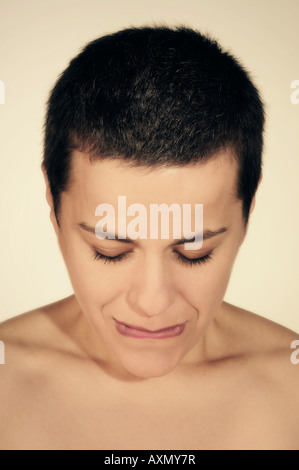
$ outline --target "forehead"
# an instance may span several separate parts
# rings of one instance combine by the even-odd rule
[[[75,150],[72,155],[71,172],[71,184],[68,192],[63,195],[70,210],[79,216],[84,215],[94,217],[94,211],[99,203],[108,203],[114,205],[117,211],[118,196],[126,196],[128,205],[138,203],[148,206],[152,204],[204,204],[206,210],[221,212],[227,210],[238,202],[234,198],[237,176],[237,166],[235,158],[230,151],[220,152],[217,157],[205,163],[196,163],[196,165],[179,167],[163,168],[133,167],[123,160],[115,160],[107,159],[90,162],[88,155]]]

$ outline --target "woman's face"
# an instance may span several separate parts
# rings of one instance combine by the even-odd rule
[[[72,158],[72,181],[69,191],[62,194],[61,205],[60,228],[56,224],[49,187],[47,193],[48,201],[52,209],[51,217],[76,298],[98,341],[99,349],[103,356],[117,362],[126,372],[136,377],[147,378],[164,376],[181,364],[194,363],[199,360],[200,340],[220,310],[237,253],[245,235],[242,220],[242,202],[232,198],[237,176],[234,159],[229,152],[222,153],[214,160],[202,165],[166,169],[132,168],[120,160],[103,160],[90,163],[88,155],[74,151]],[[146,209],[149,218],[151,204],[178,204],[183,211],[183,204],[191,204],[193,220],[195,204],[203,204],[203,230],[217,231],[223,228],[228,229],[215,236],[204,240],[201,249],[194,251],[186,250],[183,244],[175,246],[176,239],[173,235],[171,216],[169,239],[151,239],[149,230],[147,239],[138,239],[130,243],[109,239],[100,240],[95,234],[84,229],[87,225],[94,228],[101,218],[95,215],[97,205],[104,203],[112,205],[115,209],[117,233],[118,196],[126,196],[127,207],[134,203],[142,204]],[[121,334],[117,327],[117,321],[152,331],[160,330],[174,325],[185,324],[183,332],[177,336],[154,338],[138,338]],[[201,258],[211,255],[204,262],[192,264],[184,258],[195,259]],[[115,262],[102,259],[101,255],[114,257],[127,254]],[[135,217],[129,216],[127,220],[127,226]],[[196,226],[192,222],[192,231]]]

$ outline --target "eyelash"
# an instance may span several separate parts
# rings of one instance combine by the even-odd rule
[[[213,251],[211,251],[211,252],[204,256],[200,258],[190,259],[185,257],[179,253],[175,252],[180,262],[185,265],[191,266],[204,264],[212,259],[212,255]],[[105,256],[97,251],[95,251],[94,254],[94,260],[100,259],[100,260],[104,261],[104,264],[116,263],[121,261],[127,258],[130,252],[127,252],[118,256],[114,257]]]

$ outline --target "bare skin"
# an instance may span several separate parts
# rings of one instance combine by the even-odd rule
[[[0,367],[0,449],[172,449],[176,450],[201,449],[299,449],[299,367],[291,362],[291,343],[299,338],[297,334],[258,316],[223,301],[235,259],[246,234],[242,220],[242,202],[233,196],[237,176],[235,161],[230,151],[226,150],[209,162],[190,167],[149,170],[126,166],[122,161],[100,161],[91,163],[86,155],[75,152],[73,157],[70,189],[63,193],[59,227],[54,212],[52,196],[45,172],[46,196],[50,209],[50,216],[73,288],[74,295],[7,321],[0,326],[0,339],[5,343],[6,364]],[[101,201],[117,207],[118,195],[126,195],[128,206],[135,203],[141,204],[148,210],[151,203],[179,204],[204,204],[204,230],[220,234],[205,239],[202,248],[189,251],[175,242],[176,237],[122,241],[96,238],[93,228],[98,221],[94,210]],[[153,331],[184,323],[186,327],[180,336],[164,339],[140,339],[124,337],[116,328],[114,318],[119,321]],[[127,254],[121,261],[109,263],[95,258],[95,250],[105,256],[114,257]],[[209,253],[212,258],[204,264],[190,265],[190,260],[200,259]],[[256,204],[253,198],[250,214]],[[186,260],[183,264],[178,254]]]
[[[87,350],[84,339],[89,328],[74,295],[2,323],[0,327],[0,337],[6,346],[6,364],[0,367],[0,450],[21,449],[115,449],[160,449],[186,450],[207,449],[299,449],[299,366],[292,365],[290,343],[299,338],[296,333],[252,313],[224,302],[201,342],[205,345],[205,360],[180,368],[168,376],[144,380],[134,380],[109,367],[109,363],[101,362]]]

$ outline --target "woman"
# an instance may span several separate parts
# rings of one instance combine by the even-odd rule
[[[0,328],[0,339],[5,343],[6,363],[1,370],[1,449],[298,449],[299,401],[295,391],[299,385],[298,370],[291,361],[291,344],[299,338],[297,334],[259,316],[223,301],[237,253],[246,236],[258,186],[262,178],[264,107],[258,91],[246,71],[232,55],[222,50],[219,44],[195,30],[183,27],[142,27],[126,29],[100,38],[87,45],[62,73],[50,94],[45,123],[44,155],[42,165],[51,219],[74,291],[72,296],[4,322]],[[194,222],[196,204],[204,208],[200,248],[192,244],[192,236],[175,236],[185,222],[177,217],[168,236],[156,237],[150,234],[158,227],[148,217],[152,204],[182,211],[187,204],[191,207],[190,220]],[[107,231],[112,227],[112,237],[99,237],[99,223],[103,234],[105,225],[97,209],[103,203],[114,209],[105,220]],[[119,211],[119,196],[125,197],[131,212]],[[136,219],[134,209],[143,214]]]

